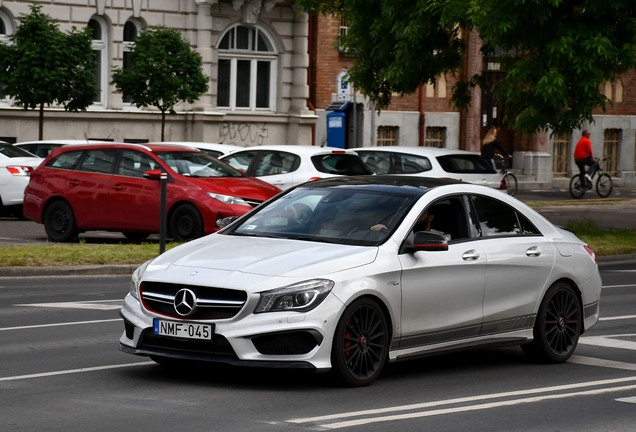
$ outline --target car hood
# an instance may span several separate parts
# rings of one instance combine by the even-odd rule
[[[33,168],[37,168],[41,164],[44,159],[35,157],[16,157],[12,158],[3,158],[0,163],[4,166],[14,166],[18,165],[18,166],[22,165],[29,166]]]
[[[376,258],[378,251],[377,247],[343,245],[285,239],[263,238],[213,234],[206,237],[186,243],[163,254],[153,261],[153,267],[184,267],[246,273],[267,276],[298,277],[317,277],[372,263]]]
[[[187,181],[196,185],[205,190],[216,193],[235,196],[252,199],[260,201],[264,201],[279,193],[280,189],[270,184],[254,178],[238,177],[218,177],[208,178],[184,177]]]

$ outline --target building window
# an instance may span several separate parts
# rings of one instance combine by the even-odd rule
[[[0,43],[4,44],[9,43],[9,37],[12,33],[12,26],[8,16],[4,12],[0,10]],[[4,84],[0,82],[0,106],[11,106],[11,99],[4,94]]]
[[[123,63],[122,67],[125,69],[132,69],[133,66],[131,58],[131,54],[134,49],[134,41],[140,32],[141,24],[133,20],[129,20],[124,24],[123,41]],[[134,108],[132,96],[124,93],[122,96],[123,103],[126,104],[126,108]]]
[[[607,159],[604,163],[603,168],[606,173],[612,176],[617,176],[618,172],[617,168],[618,164],[618,152],[620,133],[620,129],[607,129],[604,131],[603,154]]]
[[[377,130],[377,146],[397,146],[397,136],[398,128],[393,126],[380,126]]]
[[[352,56],[352,53],[347,51],[347,50],[343,44],[344,39],[348,36],[350,21],[348,18],[341,16],[340,19],[339,35],[338,42],[338,49],[339,53],[345,56]]]
[[[265,32],[258,28],[241,25],[237,25],[228,30],[222,38],[218,47],[219,53],[217,91],[217,107],[237,111],[275,111],[277,72],[277,57],[273,45]]]
[[[554,177],[568,177],[568,153],[570,136],[570,132],[562,132],[554,134],[553,147],[552,169]]]
[[[106,107],[106,99],[108,84],[109,71],[108,64],[108,55],[107,48],[108,44],[107,29],[108,28],[104,20],[98,17],[94,17],[89,20],[88,25],[92,32],[92,48],[95,60],[95,68],[94,73],[96,84],[99,90],[93,101],[93,106]]]
[[[427,147],[434,147],[441,148],[445,147],[446,127],[427,127],[426,130],[425,143],[423,144]]]

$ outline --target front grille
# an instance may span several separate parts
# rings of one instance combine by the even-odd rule
[[[152,333],[152,329],[147,329],[142,334],[138,348],[141,350],[164,350],[177,351],[181,353],[193,353],[213,355],[224,355],[237,357],[231,345],[223,335],[214,335],[212,341],[206,341],[170,338],[156,335]]]
[[[259,353],[267,355],[296,355],[305,354],[309,352],[319,344],[315,337],[310,332],[304,331],[290,332],[271,334],[256,337],[251,340]]]
[[[187,320],[216,320],[233,318],[241,309],[247,300],[247,293],[243,291],[210,287],[156,282],[143,282],[140,288],[140,294],[145,308],[152,312],[179,319],[185,318],[176,312],[174,304],[175,295],[182,289],[189,289],[197,296],[195,313],[187,316]]]

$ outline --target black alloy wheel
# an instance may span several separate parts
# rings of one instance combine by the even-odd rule
[[[183,204],[174,211],[170,220],[170,232],[173,239],[179,242],[184,242],[203,236],[204,231],[202,218],[199,212],[195,206],[191,204]]]
[[[547,363],[561,363],[566,361],[573,353],[577,346],[583,323],[582,309],[577,295],[572,287],[564,282],[556,282],[547,292],[540,306],[533,331],[534,340],[530,344],[522,345],[523,353],[536,360]]]
[[[46,233],[50,240],[56,242],[69,242],[76,238],[77,234],[78,234],[74,215],[73,211],[69,204],[63,201],[56,201],[49,206],[46,210],[44,218],[44,225]]]
[[[345,384],[356,387],[369,385],[379,376],[388,358],[389,333],[385,314],[376,302],[368,298],[360,298],[352,303],[344,312],[336,328],[333,344],[331,358],[334,371]]]

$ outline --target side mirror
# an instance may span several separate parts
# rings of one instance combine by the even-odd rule
[[[216,223],[217,227],[222,228],[223,228],[228,225],[234,221],[239,217],[237,216],[230,216],[228,217],[222,218],[217,220]]]
[[[149,170],[144,172],[143,177],[152,180],[157,180],[157,181],[161,179],[161,175],[162,171],[159,169],[152,169],[154,170]]]
[[[446,239],[443,234],[438,234],[425,231],[415,232],[415,234],[413,242],[412,251],[448,251],[448,244]]]

